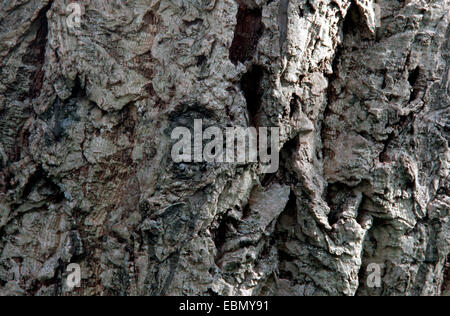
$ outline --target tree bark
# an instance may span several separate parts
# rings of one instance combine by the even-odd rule
[[[449,96],[450,6],[447,0],[376,1],[368,0],[30,0],[1,1],[0,7],[0,295],[449,295],[448,259],[450,244],[449,221]],[[266,174],[262,163],[175,163],[171,157],[171,132],[178,127],[193,129],[195,119],[202,119],[204,126],[229,127],[279,127],[280,138],[280,165],[276,174]],[[66,284],[71,262],[81,265],[82,286],[72,289]],[[380,285],[369,282],[379,268]]]

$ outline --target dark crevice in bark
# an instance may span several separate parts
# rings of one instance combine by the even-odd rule
[[[218,255],[216,258],[216,262],[217,262],[223,254],[222,251],[221,251],[229,236],[230,229],[233,227],[237,228],[239,225],[239,221],[231,217],[228,217],[225,213],[225,217],[220,220],[220,224],[218,228],[214,231],[213,232],[213,240],[217,250],[218,250]]]
[[[275,183],[282,185],[287,185],[291,186],[298,181],[297,176],[293,173],[291,169],[292,161],[292,157],[294,157],[295,153],[298,149],[299,143],[299,136],[294,136],[294,137],[284,143],[284,144],[280,151],[280,163],[279,170],[275,173],[271,173],[260,175],[260,182],[262,187],[266,188],[270,186]],[[292,189],[291,192],[292,195]]]
[[[253,65],[249,71],[245,74],[243,76],[241,80],[241,88],[244,94],[247,104],[247,108],[249,113],[250,125],[256,127],[258,126],[258,114],[260,110],[262,101],[262,97],[264,92],[261,86],[262,81],[264,76],[264,67],[257,65]]]
[[[388,153],[389,146],[392,142],[394,140],[395,136],[394,132],[388,135],[388,139],[385,142],[383,150],[380,152],[379,157],[379,161],[384,163],[389,162],[389,157],[387,153]]]
[[[441,293],[447,295],[449,295],[450,293],[450,254],[449,254],[446,259],[446,261],[444,271],[444,279],[441,289]]]
[[[36,189],[39,191],[45,192],[45,194],[48,198],[56,203],[58,203],[64,200],[64,194],[61,190],[49,177],[41,167],[38,167],[35,173],[29,178],[27,183],[24,188],[21,197],[26,200],[32,192]]]
[[[298,181],[297,175],[292,171],[292,167],[293,160],[299,147],[299,136],[296,136],[289,140],[285,143],[280,151],[280,166],[279,170],[277,174],[275,174],[279,176],[278,182],[281,184],[290,185],[295,185]],[[265,176],[270,177],[270,174]],[[269,181],[274,183],[274,180]],[[270,178],[268,180],[264,180],[266,181],[270,180]]]
[[[261,181],[261,185],[264,187],[267,187],[272,184],[276,181],[277,181],[277,174],[275,173],[271,173],[273,174],[268,174],[264,175],[264,176]]]
[[[358,272],[358,287],[356,291],[355,292],[355,296],[358,296],[358,294],[361,288],[363,288],[365,285],[366,274],[364,264],[362,264]],[[364,250],[364,246],[361,251],[361,256],[363,259],[365,254]]]
[[[358,29],[360,22],[360,14],[359,9],[355,2],[353,0],[352,2],[343,23],[343,28],[344,36],[348,34],[354,34]]]
[[[244,62],[251,59],[254,55],[260,38],[262,35],[264,30],[264,26],[262,23],[262,8],[249,9],[245,4],[240,4],[237,16],[237,23],[235,28],[235,32],[229,54],[231,62],[236,65],[240,62]]]
[[[199,66],[199,67],[203,65],[207,60],[207,57],[204,55],[199,55],[201,56],[197,56],[197,66]]]
[[[414,87],[419,77],[420,73],[420,69],[421,68],[417,67],[409,74],[408,80],[412,88],[413,87]]]
[[[43,66],[45,59],[45,55],[48,31],[48,23],[46,15],[52,6],[52,1],[47,6],[42,9],[33,23],[31,30],[36,32],[35,38],[28,47],[27,53],[23,55],[21,60],[26,67],[22,72],[18,74],[18,80],[25,80],[29,81],[29,89],[23,93],[15,87],[13,87],[11,95],[16,93],[17,100],[21,101],[38,97],[43,84],[44,76]],[[26,152],[27,145],[27,132],[22,130],[24,124],[31,115],[31,107],[22,105],[15,105],[11,107],[4,108],[0,117],[0,134],[1,142],[8,157],[8,166],[20,160],[22,156],[22,152]],[[14,188],[14,176],[10,174],[7,164],[5,162],[3,169],[0,173],[0,191],[4,193]]]
[[[418,82],[420,75],[420,69],[421,68],[417,67],[409,74],[408,79],[408,81],[413,90],[410,97],[409,102],[411,102],[417,99],[421,90],[419,86]]]
[[[215,292],[210,288],[208,288],[207,293],[208,296],[213,297],[218,297],[219,295],[219,294]]]
[[[33,99],[39,97],[41,92],[42,87],[44,78],[44,72],[43,67],[45,60],[45,55],[47,42],[48,32],[48,27],[47,12],[51,9],[52,2],[51,2],[40,12],[36,22],[39,25],[38,28],[35,39],[29,48],[29,54],[25,56],[23,61],[24,63],[34,65],[36,69],[32,77],[32,81],[29,92],[29,96]]]
[[[292,99],[290,103],[290,114],[289,116],[291,119],[295,116],[293,115],[298,115],[300,112],[301,107],[301,103],[300,98],[296,95],[294,94]]]
[[[28,293],[29,296],[36,296],[38,292],[41,288],[46,287],[48,288],[53,286],[54,287],[54,291],[53,295],[56,296],[60,296],[62,293],[63,284],[61,283],[63,282],[64,264],[63,262],[60,258],[58,261],[58,265],[55,270],[54,276],[50,279],[42,281],[42,282],[38,280],[34,280]]]
[[[297,258],[286,252],[285,243],[291,240],[296,237],[291,235],[297,222],[297,197],[293,191],[291,190],[288,201],[284,210],[280,215],[277,220],[274,233],[274,241],[277,247],[278,253],[279,269],[278,274],[279,278],[294,281],[294,277],[290,271],[283,269],[284,263],[297,261]],[[293,226],[285,227],[283,223],[290,222]]]
[[[347,12],[347,14],[344,20],[343,29],[344,35],[358,35],[362,36],[357,40],[362,42],[363,38],[367,39],[371,38],[366,35],[371,33],[367,25],[364,21],[362,10],[358,6],[353,0]]]
[[[327,189],[325,200],[326,200],[327,204],[330,208],[330,212],[328,215],[328,221],[331,227],[338,222],[340,218],[343,211],[345,211],[344,207],[346,202],[348,198],[353,196],[352,189],[345,184],[341,183],[335,183],[330,185]]]
[[[76,76],[74,86],[72,89],[71,97],[69,98],[75,98],[82,97],[86,96],[86,92],[85,88],[82,83],[79,77],[80,76]]]
[[[251,209],[249,204],[247,204],[244,208],[242,212],[242,219],[244,220],[250,217],[251,213]]]
[[[400,122],[392,126],[394,130],[389,134],[387,139],[384,143],[384,147],[382,151],[380,152],[379,157],[379,161],[384,163],[390,161],[389,155],[388,154],[389,148],[399,135],[406,131],[407,129],[411,129],[413,125],[412,123],[414,120],[414,113],[411,113],[407,116],[405,116],[401,117]]]
[[[304,3],[303,8],[302,6],[299,10],[301,11],[299,13],[300,17],[303,17],[307,14],[305,13],[310,13],[314,14],[316,11],[316,10],[312,4],[311,4],[309,0],[306,0]],[[335,5],[333,2],[329,4],[331,5]]]
[[[36,172],[29,178],[27,183],[24,188],[22,193],[22,197],[26,199],[30,194],[35,187],[39,184],[44,177],[44,173],[42,169],[40,168],[38,168]]]

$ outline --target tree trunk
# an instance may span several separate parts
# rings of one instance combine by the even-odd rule
[[[0,295],[449,295],[448,259],[450,244],[449,221],[449,99],[450,3],[446,0],[368,1],[358,0],[8,0],[0,4]],[[261,135],[262,127],[279,127],[279,146],[272,145],[271,152],[279,152],[280,162],[276,173],[268,173],[263,162],[176,162],[173,158],[173,130],[181,126],[193,131],[196,120],[202,120],[203,127],[254,127]],[[81,286],[73,288],[67,283],[70,263],[81,266]]]

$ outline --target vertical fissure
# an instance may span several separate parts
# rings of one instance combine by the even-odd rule
[[[235,29],[234,37],[230,48],[229,55],[230,60],[236,65],[240,62],[244,63],[244,62],[252,59],[256,51],[259,40],[262,35],[264,30],[264,26],[262,22],[262,8],[250,8],[242,2],[239,6],[237,17],[237,23]]]

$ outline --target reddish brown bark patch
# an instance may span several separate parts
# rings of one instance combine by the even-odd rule
[[[238,11],[234,37],[229,53],[230,59],[236,66],[239,61],[244,62],[252,58],[255,53],[259,40],[262,35],[264,30],[264,26],[262,23],[262,11],[260,8],[250,9],[245,5],[241,4]]]
[[[33,80],[29,92],[30,97],[34,99],[40,96],[41,90],[43,85],[44,75],[43,64],[44,66],[45,58],[46,46],[48,34],[48,23],[46,15],[50,7],[48,5],[39,15],[37,21],[39,24],[39,28],[36,34],[35,40],[33,42],[30,48],[30,54],[26,56],[24,62],[30,64],[35,65],[36,69],[33,75]]]

